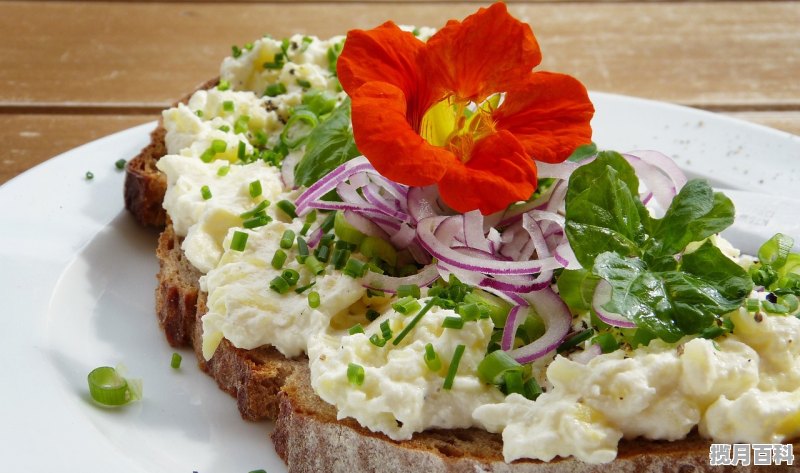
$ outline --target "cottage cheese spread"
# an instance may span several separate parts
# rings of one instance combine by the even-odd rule
[[[328,274],[316,278],[315,290],[320,293],[321,303],[317,310],[309,307],[306,294],[297,294],[294,290],[282,295],[268,288],[269,280],[281,274],[270,263],[284,231],[290,228],[299,232],[299,225],[275,221],[254,231],[249,231],[248,243],[244,251],[226,250],[218,266],[201,279],[201,288],[208,292],[208,312],[203,318],[203,350],[205,358],[211,358],[223,336],[239,348],[252,349],[267,344],[274,346],[287,357],[295,357],[306,351],[309,337],[329,327],[333,317],[362,299],[365,290],[357,280],[337,274]],[[300,274],[299,286],[306,285],[312,279],[307,269],[293,260],[284,267],[297,270]],[[224,246],[229,247],[230,233]]]
[[[792,346],[800,335],[800,320],[794,317],[769,316],[756,323],[753,316],[742,310],[731,315],[735,325],[733,334],[716,342],[699,338],[674,346],[656,341],[627,355],[622,350],[598,356],[584,365],[559,356],[547,369],[547,376],[554,388],[533,402],[517,396],[509,396],[504,403],[478,407],[474,413],[475,419],[488,430],[503,433],[505,461],[528,457],[549,460],[556,456],[573,456],[589,463],[607,462],[616,457],[616,444],[621,437],[675,440],[685,437],[694,426],[699,425],[701,434],[721,442],[777,443],[800,433],[800,383],[797,376],[800,350]]]
[[[441,327],[445,317],[455,315],[453,311],[433,306],[399,345],[394,347],[391,342],[380,348],[368,340],[373,333],[380,335],[379,324],[388,320],[394,334],[398,334],[413,317],[400,314],[391,308],[369,325],[365,333],[343,336],[322,333],[311,338],[308,351],[310,363],[312,386],[321,398],[337,407],[339,418],[352,417],[371,430],[383,432],[394,440],[410,439],[413,433],[430,428],[462,428],[474,425],[471,414],[474,409],[482,404],[500,402],[504,396],[494,387],[483,384],[476,376],[476,368],[485,355],[493,326],[489,318],[465,323],[462,329],[446,329]],[[458,344],[466,346],[452,387],[449,391],[442,388],[442,382]],[[425,346],[430,342],[443,363],[440,372],[431,371],[424,362]],[[347,371],[350,362],[364,367],[365,373],[363,386],[353,386],[348,382]]]

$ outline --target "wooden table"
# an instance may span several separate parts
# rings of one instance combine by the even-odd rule
[[[4,143],[0,166],[0,184],[65,150],[116,131],[158,118],[159,111],[218,71],[221,58],[230,53],[231,44],[243,44],[264,34],[280,37],[298,32],[326,37],[354,28],[368,28],[393,18],[397,23],[438,26],[450,17],[462,18],[476,9],[479,3],[455,2],[386,3],[382,2],[275,2],[271,3],[47,2],[0,2],[0,142]],[[544,68],[578,76],[589,89],[644,97],[702,108],[800,134],[800,3],[788,1],[767,2],[757,1],[703,2],[696,1],[628,2],[612,1],[562,1],[512,3],[511,12],[532,25],[544,52]]]

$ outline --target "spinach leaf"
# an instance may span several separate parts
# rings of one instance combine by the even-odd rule
[[[353,136],[350,118],[350,102],[348,98],[331,113],[329,117],[314,128],[309,135],[304,155],[294,170],[296,185],[309,186],[343,163],[359,155]]]

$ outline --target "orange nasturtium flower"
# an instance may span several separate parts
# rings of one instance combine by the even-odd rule
[[[481,10],[460,22],[452,20],[425,43],[389,22],[371,30],[349,31],[337,68],[341,84],[352,100],[352,120],[356,146],[382,175],[397,182],[412,186],[438,185],[440,195],[446,204],[461,213],[479,208],[484,215],[501,210],[512,203],[530,198],[537,185],[536,160],[552,163],[564,161],[576,147],[591,141],[590,120],[594,111],[584,86],[568,75],[532,71],[541,61],[540,49],[529,26],[511,17],[501,2]]]

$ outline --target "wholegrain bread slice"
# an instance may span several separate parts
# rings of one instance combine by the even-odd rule
[[[432,430],[416,434],[411,440],[398,442],[364,428],[352,419],[337,419],[335,408],[321,400],[311,388],[307,358],[287,359],[274,348],[265,346],[254,350],[237,349],[225,339],[208,362],[202,357],[202,315],[206,312],[205,295],[199,288],[200,273],[189,263],[181,249],[181,238],[176,235],[161,207],[166,184],[164,176],[154,167],[157,160],[166,153],[164,129],[160,122],[148,146],[128,164],[125,188],[126,207],[140,223],[146,226],[166,225],[159,239],[157,253],[160,264],[156,294],[158,320],[170,346],[193,348],[200,367],[218,383],[219,387],[236,398],[241,415],[246,420],[274,419],[277,423],[272,436],[277,452],[287,465],[290,473],[313,472],[399,472],[415,471],[438,472],[649,472],[737,471],[764,470],[760,467],[709,467],[709,441],[693,433],[686,439],[674,442],[637,440],[622,440],[617,458],[612,464],[592,465],[572,459],[557,458],[550,462],[523,460],[508,464],[502,461],[502,437],[479,429]],[[207,88],[217,83],[216,78],[201,86]],[[773,467],[786,472],[788,467]]]

